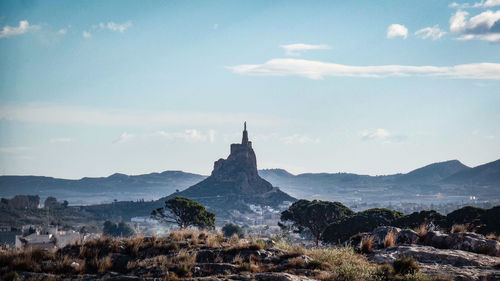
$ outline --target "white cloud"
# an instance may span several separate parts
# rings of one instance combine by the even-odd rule
[[[83,31],[82,36],[87,39],[91,37],[91,33],[87,31]]]
[[[216,132],[213,130],[209,130],[208,136],[210,143],[214,143],[215,141]]]
[[[31,30],[36,30],[40,28],[38,25],[30,25],[28,21],[24,20],[19,22],[19,26],[18,27],[4,26],[2,30],[0,32],[0,38],[6,38],[11,36],[20,35],[26,33]]]
[[[461,9],[472,8],[488,8],[498,6],[500,6],[500,0],[485,0],[487,1],[482,0],[484,1],[473,3],[474,4],[468,3],[461,3],[461,4],[454,2],[448,5],[450,6],[448,7]]]
[[[32,147],[20,146],[14,146],[12,147],[0,147],[0,153],[14,154],[24,152],[32,149],[30,148]]]
[[[215,23],[213,26],[213,29],[218,29],[219,25],[220,24]]]
[[[255,124],[261,127],[278,126],[289,121],[269,115],[258,114],[254,115],[240,112],[236,113],[226,112],[207,112],[185,111],[127,111],[112,109],[100,109],[49,104],[38,104],[34,103],[30,104],[13,106],[5,105],[0,105],[0,120],[56,124],[79,124],[99,126],[115,126],[120,127],[125,126],[139,128],[155,128],[167,126],[209,126],[227,124],[240,128],[244,120],[248,120],[251,124]]]
[[[71,29],[71,25],[68,25],[67,27],[59,29],[57,32],[57,33],[61,35],[65,35],[69,29],[70,27]]]
[[[99,23],[99,27],[102,29],[107,29],[112,31],[116,31],[122,33],[127,29],[132,26],[132,25],[131,21],[127,21],[127,22],[120,24],[113,22],[103,23]]]
[[[212,144],[215,140],[215,131],[213,130],[209,130],[206,134],[198,130],[194,129],[186,129],[186,130],[179,132],[175,132],[159,131],[153,134],[154,135],[160,136],[164,137],[169,140],[180,140],[190,142],[204,142],[208,141]]]
[[[280,139],[286,144],[298,144],[315,143],[319,143],[319,139],[315,138],[312,138],[306,135],[294,134],[289,136],[283,137]]]
[[[391,39],[392,38],[398,37],[402,37],[405,39],[407,38],[408,34],[408,30],[404,25],[398,24],[391,24],[387,29],[387,38]]]
[[[371,130],[365,130],[359,133],[359,137],[360,136],[362,140],[377,140],[382,141],[387,143],[392,142],[398,142],[403,140],[407,137],[403,135],[394,134],[385,129],[381,128],[377,128],[379,129]]]
[[[286,54],[286,55],[293,56],[298,56],[303,52],[313,50],[322,50],[329,49],[331,48],[327,45],[322,44],[318,45],[305,44],[301,43],[297,43],[295,44],[281,45],[280,47],[284,49]]]
[[[420,38],[426,40],[424,39],[429,39],[429,38],[433,40],[437,40],[443,37],[446,33],[446,32],[440,29],[438,25],[434,25],[433,27],[426,27],[419,30],[415,32],[415,35]]]
[[[468,79],[477,79],[500,80],[500,63],[476,63],[451,66],[416,66],[394,65],[366,66],[355,66],[338,64],[326,62],[296,59],[272,59],[262,64],[246,65],[238,65],[227,68],[237,74],[267,76],[299,76],[311,79],[322,79],[325,77],[370,77],[374,78],[397,77],[423,76]]]
[[[135,136],[135,135],[127,133],[128,132],[123,132],[117,139],[112,142],[115,143],[122,143],[126,142]]]
[[[465,11],[459,10],[449,19],[450,31],[458,35],[460,35],[459,40],[472,40],[474,39],[492,42],[500,42],[500,10],[495,12],[489,10],[481,13],[468,19],[469,13]]]
[[[50,143],[68,143],[73,141],[73,139],[71,138],[65,137],[61,137],[63,138],[55,138],[50,140]]]

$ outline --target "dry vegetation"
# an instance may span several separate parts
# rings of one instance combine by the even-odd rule
[[[467,232],[468,230],[468,229],[467,225],[463,224],[454,224],[451,229],[450,233],[456,233]]]
[[[76,278],[80,275],[93,276],[97,279],[104,279],[106,273],[115,272],[121,276],[137,276],[157,278],[168,280],[176,280],[191,277],[214,276],[223,276],[246,273],[283,272],[298,275],[304,275],[320,280],[428,280],[422,275],[411,275],[413,279],[404,279],[391,267],[376,265],[367,261],[365,257],[350,247],[330,247],[306,248],[281,241],[273,242],[256,239],[241,239],[237,237],[225,238],[222,234],[203,231],[173,231],[166,237],[146,237],[138,236],[133,238],[115,239],[105,237],[87,242],[81,245],[71,245],[52,253],[40,250],[0,252],[0,279],[15,279],[17,274],[23,279],[49,279]],[[366,246],[373,237],[364,240]],[[391,241],[389,236],[386,240],[389,246]]]

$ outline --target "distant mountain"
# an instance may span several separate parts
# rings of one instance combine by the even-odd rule
[[[458,195],[468,197],[472,195],[482,198],[500,200],[500,160],[495,161],[472,168],[468,167],[456,160],[452,160],[428,165],[405,174],[400,174],[377,176],[361,175],[349,173],[307,173],[295,175],[281,169],[271,169],[259,170],[258,174],[273,186],[278,187],[283,191],[296,198],[335,200],[345,202],[362,200],[394,201],[402,199],[411,200],[411,196],[431,194]],[[116,199],[120,201],[127,201],[140,199],[151,200],[156,200],[173,193],[177,190],[181,191],[204,180],[206,176],[178,171],[166,171],[164,172],[130,176],[118,173],[107,177],[90,178],[86,177],[79,180],[71,180],[37,176],[0,176],[0,197],[10,197],[21,194],[39,195],[43,201],[47,196],[53,196],[63,200],[68,200],[72,205],[79,204],[85,205],[110,202]],[[477,188],[485,185],[489,188]],[[417,200],[424,200],[420,196]]]
[[[469,169],[463,170],[448,177],[443,181],[447,183],[462,184],[488,185],[495,185],[499,188],[498,190],[500,193],[500,159],[495,161],[488,163]]]
[[[412,171],[406,174],[402,174],[401,176],[397,177],[397,182],[402,183],[408,184],[413,183],[435,183],[440,181],[456,173],[466,171],[472,169],[464,164],[457,160],[451,160],[449,161],[434,163]]]
[[[39,195],[43,198],[49,196],[55,196],[58,198],[69,200],[71,204],[82,204],[99,203],[115,199],[120,200],[134,200],[144,198],[149,200],[158,198],[167,194],[174,193],[177,189],[182,190],[204,179],[205,176],[179,171],[167,171],[163,172],[131,176],[117,173],[107,177],[99,177],[93,178],[87,177],[77,180],[73,180],[36,176],[0,176],[0,197],[10,197],[20,194],[28,194]]]

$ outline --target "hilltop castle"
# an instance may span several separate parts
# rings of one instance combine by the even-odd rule
[[[198,201],[206,206],[210,210],[216,212],[217,216],[226,214],[232,210],[237,210],[241,212],[248,210],[250,204],[265,206],[277,207],[285,201],[292,202],[296,199],[283,192],[258,175],[256,156],[248,137],[247,125],[245,121],[241,143],[230,144],[230,155],[225,159],[220,159],[215,161],[213,171],[209,177],[183,191],[171,195],[168,197],[183,196]]]

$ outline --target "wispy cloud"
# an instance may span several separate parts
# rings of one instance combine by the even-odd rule
[[[472,79],[500,80],[500,63],[480,63],[466,64],[451,66],[419,66],[397,65],[363,66],[356,66],[337,64],[328,62],[294,59],[272,59],[262,64],[247,64],[227,67],[236,74],[268,76],[299,76],[311,79],[322,79],[326,77],[370,77],[374,78],[419,76],[453,78]]]
[[[87,31],[83,31],[82,34],[83,38],[87,38],[85,39],[91,38],[91,33]]]
[[[404,25],[398,24],[391,24],[387,29],[387,35],[386,33],[387,38],[392,39],[392,38],[401,37],[405,39],[408,37],[408,30]]]
[[[23,146],[11,146],[9,147],[0,147],[0,153],[5,153],[12,154],[25,152],[31,150],[31,147]]]
[[[127,21],[127,22],[120,24],[114,22],[110,22],[104,23],[103,22],[99,23],[99,27],[102,29],[106,29],[122,33],[130,27],[132,26],[132,22],[131,21]]]
[[[126,111],[114,109],[108,109],[104,108],[100,109],[48,104],[28,104],[14,106],[4,105],[0,105],[0,120],[12,120],[24,122],[59,124],[78,124],[100,126],[122,126],[144,128],[156,128],[168,126],[183,126],[188,128],[194,126],[209,126],[225,124],[235,125],[239,128],[244,120],[247,120],[254,124],[264,127],[274,126],[288,122],[288,120],[269,115],[225,112],[170,111]]]
[[[68,25],[67,27],[59,29],[57,32],[57,34],[64,35],[68,32],[67,31],[71,28],[71,25]]]
[[[297,134],[293,134],[293,135],[282,137],[281,140],[286,144],[301,144],[314,143],[318,143],[321,141],[317,138],[313,138],[306,135]]]
[[[60,138],[55,138],[50,140],[50,143],[69,143],[73,141],[73,139],[71,138],[66,137],[62,137]]]
[[[415,36],[416,36],[422,39],[428,39],[437,40],[443,37],[446,33],[446,32],[440,29],[438,25],[434,25],[433,27],[426,27],[419,30],[415,32]]]
[[[128,141],[134,137],[136,136],[134,134],[126,133],[128,132],[123,132],[118,138],[113,141],[113,143],[123,143]]]
[[[495,12],[488,10],[470,18],[468,18],[469,14],[467,11],[458,10],[449,20],[450,26],[450,31],[460,36],[458,40],[474,40],[472,39],[482,40],[490,42],[500,42],[500,10]]]
[[[359,133],[359,137],[360,136],[362,140],[377,140],[382,141],[386,143],[393,142],[399,142],[405,140],[407,137],[403,135],[399,134],[394,134],[385,129],[381,128],[377,128],[379,129],[371,130],[365,130]]]
[[[500,0],[488,0],[484,1],[484,0],[483,1],[472,3],[462,3],[460,4],[456,2],[451,2],[453,3],[449,4],[449,7],[454,8],[462,9],[473,8],[488,8],[498,6],[500,6]]]
[[[180,132],[159,131],[153,134],[159,136],[163,137],[169,140],[180,140],[190,142],[207,142],[214,143],[216,134],[215,130],[210,130],[206,133],[196,129],[187,129]]]
[[[214,30],[218,29],[219,25],[220,24],[215,23],[214,25],[213,23],[213,29],[216,29]]]
[[[305,44],[301,43],[297,43],[295,44],[291,44],[279,46],[285,50],[286,55],[293,56],[297,56],[301,55],[302,52],[313,50],[322,50],[329,49],[331,48],[327,45],[323,44],[317,45]]]
[[[40,26],[36,25],[30,25],[28,21],[24,20],[19,22],[19,26],[18,27],[4,26],[2,30],[0,32],[0,38],[6,38],[11,36],[20,35],[26,33],[31,30],[36,30],[40,29]]]

